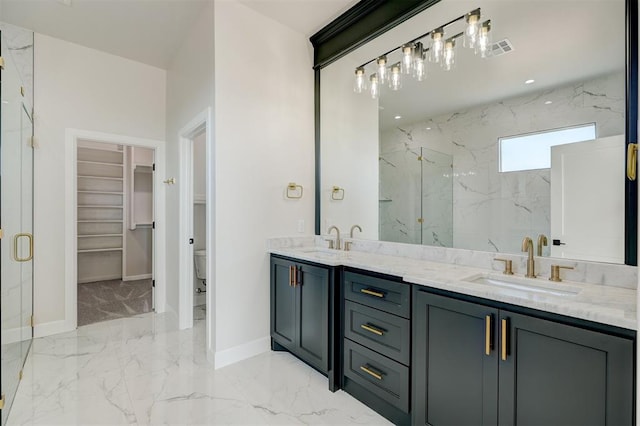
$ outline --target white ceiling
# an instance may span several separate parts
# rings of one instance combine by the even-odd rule
[[[184,38],[206,4],[212,0],[70,0],[70,7],[63,4],[69,0],[0,0],[1,12],[0,20],[44,34],[144,63],[164,69],[168,68],[172,57],[180,46]],[[357,2],[356,0],[240,0],[243,4],[307,36],[314,33]]]

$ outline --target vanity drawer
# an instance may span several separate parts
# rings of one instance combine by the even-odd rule
[[[344,375],[365,388],[372,393],[406,413],[409,413],[409,370],[406,366],[385,357],[345,338],[344,343]]]
[[[409,320],[349,301],[345,301],[345,337],[406,365],[410,364],[410,324]]]
[[[370,276],[347,271],[344,275],[344,286],[345,298],[349,300],[407,318],[409,318],[410,312],[410,285]]]

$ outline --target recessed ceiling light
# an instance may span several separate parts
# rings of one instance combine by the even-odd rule
[[[553,103],[552,101],[548,100],[547,102],[546,100],[544,104],[546,105],[549,105]]]
[[[535,80],[533,79],[529,79],[525,81],[525,84],[531,84],[535,82]]]
[[[431,127],[427,127],[426,130],[431,130]]]
[[[397,115],[393,118],[397,120],[403,118],[399,115]]]

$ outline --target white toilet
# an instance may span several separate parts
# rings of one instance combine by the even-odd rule
[[[194,259],[196,275],[197,279],[202,280],[206,284],[206,250],[196,250],[194,253]]]

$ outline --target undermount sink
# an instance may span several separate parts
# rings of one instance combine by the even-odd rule
[[[474,283],[500,287],[517,291],[557,296],[574,296],[581,291],[580,287],[559,283],[555,283],[542,279],[534,279],[506,276],[479,274],[467,278],[463,281]]]

